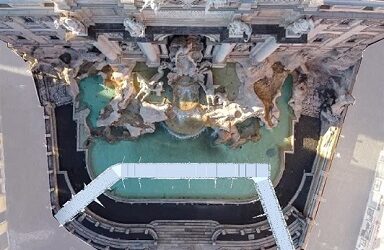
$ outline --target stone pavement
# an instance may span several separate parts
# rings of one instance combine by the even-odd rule
[[[384,114],[382,110],[384,106],[384,71],[381,67],[384,59],[384,41],[370,46],[363,54],[363,59],[352,94],[356,99],[355,104],[348,109],[342,130],[323,195],[323,201],[320,205],[313,229],[310,233],[308,243],[305,249],[312,250],[325,250],[329,249],[346,250],[355,249],[358,236],[375,173],[376,162],[384,145]]]
[[[53,218],[50,207],[46,151],[44,133],[45,135],[43,111],[39,104],[33,79],[27,68],[27,64],[18,56],[6,47],[5,43],[0,43],[0,111],[1,121],[0,132],[3,138],[5,175],[6,205],[5,217],[6,218],[10,250],[44,250],[48,249],[65,250],[80,250],[93,249],[77,238],[63,228],[59,228],[59,223]]]

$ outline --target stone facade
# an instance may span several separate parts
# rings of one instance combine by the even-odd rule
[[[113,70],[129,74],[136,62],[146,62],[149,67],[159,67],[161,62],[172,58],[171,40],[176,35],[199,35],[203,44],[202,59],[211,62],[213,67],[223,67],[229,62],[237,63],[237,74],[245,84],[252,84],[265,78],[269,81],[274,73],[270,68],[277,62],[294,77],[294,99],[291,103],[297,119],[302,114],[317,117],[322,112],[322,120],[332,124],[338,124],[343,107],[349,104],[345,99],[351,100],[347,88],[352,81],[363,50],[368,46],[384,38],[384,3],[380,1],[367,1],[344,5],[336,0],[206,0],[92,0],[45,0],[24,1],[10,0],[0,4],[0,40],[6,42],[8,46],[30,63],[35,76],[42,104],[52,113],[51,103],[59,106],[69,102],[78,94],[77,80],[87,76],[86,65],[98,72],[108,64]],[[201,249],[267,249],[275,244],[268,232],[264,238],[254,240],[254,234],[269,230],[267,223],[263,222],[241,226],[224,225],[214,222],[182,222],[174,224],[162,221],[144,225],[124,225],[106,220],[86,210],[84,214],[69,224],[66,228],[98,249],[108,247],[133,249],[164,249],[201,246]],[[284,209],[296,245],[300,246],[305,237],[306,211],[300,212],[290,205]],[[110,237],[97,237],[96,233],[82,225],[82,221],[87,221],[96,227],[102,227],[110,233],[125,235],[132,233],[143,240],[117,240]],[[179,239],[174,238],[180,228],[195,230],[196,243],[184,236]],[[331,101],[324,101],[320,92],[331,88],[337,96]],[[226,240],[229,234],[239,240],[234,243]],[[55,206],[54,211],[58,209],[57,197],[52,194]],[[51,176],[52,188],[56,188],[55,176]]]

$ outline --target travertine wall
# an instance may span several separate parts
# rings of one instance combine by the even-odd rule
[[[159,10],[155,11],[149,6],[141,11],[145,2],[130,0],[89,1],[83,0],[55,0],[53,1],[30,1],[23,3],[19,1],[10,1],[6,4],[0,4],[0,39],[6,42],[22,51],[27,51],[37,46],[44,47],[56,47],[69,46],[73,48],[86,46],[91,48],[97,38],[92,34],[85,36],[74,36],[62,26],[55,28],[54,21],[62,17],[69,17],[81,23],[86,30],[90,27],[95,27],[99,24],[104,24],[103,34],[110,40],[115,42],[123,49],[118,59],[139,60],[146,59],[136,42],[140,40],[125,37],[123,33],[114,31],[114,27],[118,24],[122,25],[125,18],[134,17],[138,22],[142,22],[147,28],[163,26],[180,27],[184,33],[188,33],[188,27],[226,28],[232,20],[241,20],[250,25],[277,25],[284,28],[301,17],[313,18],[316,27],[308,35],[308,43],[300,44],[284,43],[280,45],[289,49],[314,48],[324,50],[331,50],[335,48],[346,49],[360,45],[365,46],[382,38],[384,29],[384,13],[382,9],[384,4],[374,1],[358,6],[342,6],[326,4],[333,1],[301,1],[297,0],[287,1],[224,1],[212,0],[207,2],[197,0],[192,2],[171,0],[163,1],[159,6]],[[268,27],[266,32],[260,32],[254,29],[252,37],[248,43],[235,46],[230,58],[247,57],[254,46],[268,37]],[[173,33],[153,34],[152,42],[159,56],[165,56],[164,46],[167,42],[167,36]],[[223,42],[216,32],[204,34],[210,37],[206,43],[213,47]],[[148,4],[159,2],[154,0]],[[111,24],[109,31],[107,24]]]

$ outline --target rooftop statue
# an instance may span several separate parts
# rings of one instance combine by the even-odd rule
[[[299,19],[287,26],[286,30],[287,34],[287,36],[301,36],[301,35],[309,33],[314,27],[314,24],[312,19],[306,19],[300,18],[302,19]]]
[[[135,20],[135,18],[126,18],[123,23],[125,27],[125,30],[129,31],[130,35],[133,37],[144,37],[145,35],[145,28],[146,28],[144,24]]]
[[[67,17],[60,17],[59,19],[54,21],[55,28],[58,29],[59,27],[63,27],[64,28],[68,31],[77,36],[85,36],[87,35],[87,31],[85,25],[79,21],[73,18]]]
[[[212,6],[213,8],[217,9],[221,7],[225,7],[228,3],[228,0],[207,0],[205,10],[206,14]]]
[[[166,1],[162,0],[144,0],[144,4],[140,10],[141,11],[142,11],[149,6],[152,10],[154,10],[155,14],[160,8],[160,5],[164,3]]]
[[[252,33],[252,27],[248,24],[239,20],[234,20],[236,21],[231,22],[228,27],[229,33],[229,37],[232,38],[244,38],[244,42],[248,42],[251,37]],[[245,33],[245,38],[244,36]]]

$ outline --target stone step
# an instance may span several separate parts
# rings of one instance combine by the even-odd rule
[[[197,238],[195,237],[202,238],[211,238],[211,235],[209,234],[185,234],[171,233],[167,233],[169,234],[163,233],[165,234],[158,234],[159,238],[164,237],[169,237],[186,238],[193,237]]]
[[[208,233],[212,233],[215,231],[207,230],[203,230],[205,229],[199,230],[195,229],[191,230],[192,229],[178,228],[171,228],[167,230],[159,230],[155,228],[155,231],[158,233],[178,232],[179,233],[204,233],[202,234]]]
[[[192,240],[188,239],[190,240],[184,239],[186,240],[159,240],[158,243],[161,244],[178,244],[182,245],[189,244],[195,245],[200,244],[212,244],[212,241],[203,241],[199,240],[199,241]]]
[[[193,232],[175,230],[171,230],[169,231],[156,231],[156,233],[160,235],[167,234],[171,234],[188,235],[192,234],[199,235],[211,235],[214,233],[212,232],[206,232],[202,231],[196,232],[197,231]]]
[[[195,237],[204,238],[211,238],[211,235],[205,234],[206,235],[200,234],[183,234],[173,233],[169,233],[167,234],[158,234],[159,236],[164,237],[168,237],[185,238]]]
[[[154,228],[157,230],[167,230],[175,228],[177,229],[181,229],[196,230],[207,230],[214,231],[215,229],[216,228],[206,227],[197,227],[187,226],[189,227],[183,226],[173,226],[167,225],[169,226],[155,226]]]
[[[184,233],[176,232],[170,233],[171,232],[167,233],[160,233],[162,234],[156,233],[160,236],[169,236],[181,238],[180,237],[186,238],[194,236],[194,237],[209,238],[210,238],[212,234],[204,234],[188,233]]]
[[[182,227],[205,227],[214,228],[218,225],[217,224],[203,223],[195,223],[187,222],[189,223],[183,222],[170,222],[166,223],[151,223],[152,226],[156,227],[160,227],[164,226],[167,227],[171,226]]]
[[[174,239],[178,240],[185,239],[196,239],[207,240],[212,238],[210,237],[202,237],[199,235],[195,236],[197,235],[190,235],[186,237],[187,236],[180,237],[180,235],[162,235],[158,237],[160,238],[158,239]]]

